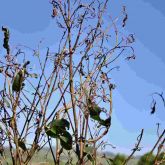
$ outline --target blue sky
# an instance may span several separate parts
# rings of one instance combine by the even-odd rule
[[[159,92],[165,91],[165,77],[164,79],[165,65],[164,43],[165,35],[165,1],[161,0],[110,0],[111,4],[108,8],[109,14],[116,15],[121,11],[121,6],[124,5],[127,7],[128,15],[128,20],[127,25],[124,31],[126,34],[130,33],[134,33],[136,38],[136,42],[134,45],[135,53],[137,57],[135,61],[126,61],[121,58],[117,64],[121,66],[119,71],[114,71],[112,76],[117,86],[117,88],[114,93],[114,109],[113,113],[112,126],[107,138],[113,145],[118,146],[115,151],[111,149],[109,150],[116,152],[125,152],[129,153],[134,146],[134,143],[142,128],[144,128],[145,132],[142,144],[143,148],[142,152],[148,151],[153,145],[157,138],[156,133],[156,124],[157,122],[161,123],[161,129],[165,128],[165,109],[160,105],[155,115],[151,116],[150,113],[151,93],[156,91]],[[51,18],[51,6],[48,1],[32,0],[17,0],[13,1],[7,0],[0,0],[0,26],[6,26],[10,28],[11,34],[11,45],[15,45],[20,43],[35,48],[40,40],[44,40],[43,49],[48,46],[52,47],[55,45],[59,35],[56,30],[55,23]],[[3,34],[0,32],[0,45],[2,45],[2,40]]]

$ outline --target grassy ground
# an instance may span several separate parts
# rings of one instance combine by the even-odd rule
[[[53,159],[50,151],[48,148],[46,148],[44,149],[38,153],[36,154],[35,155],[32,160],[29,164],[30,165],[54,165]],[[97,163],[98,165],[100,164],[104,165],[108,165],[108,164],[104,158],[101,158],[101,155],[100,157],[98,153]],[[60,160],[61,158],[60,163],[61,161],[60,165],[65,165],[67,161],[67,153],[63,153],[65,154],[61,155]],[[8,149],[6,149],[5,152],[6,157],[8,161],[9,165],[12,165],[11,157]],[[135,158],[131,160],[128,164],[129,165],[136,165],[138,160],[139,159]],[[115,156],[111,153],[106,153],[107,157],[112,158]],[[75,164],[76,160],[76,156],[75,155],[74,157],[72,152],[71,154],[73,158],[73,162],[71,163]],[[87,165],[91,163],[89,162],[87,163],[85,164]],[[8,165],[4,163],[3,163],[3,165]]]

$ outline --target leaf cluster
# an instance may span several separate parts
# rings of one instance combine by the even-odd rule
[[[63,148],[67,150],[71,150],[72,148],[72,137],[70,133],[66,130],[66,128],[69,129],[70,125],[70,123],[65,119],[57,119],[53,120],[50,124],[47,124],[49,125],[45,127],[46,134],[52,138],[58,138],[60,141],[60,143]]]
[[[100,116],[100,115],[102,111],[102,110],[99,106],[94,103],[93,104],[89,98],[88,103],[88,107],[89,113],[91,118],[99,122],[99,124],[106,127],[110,127],[111,123],[111,117],[110,116],[106,119],[102,119]]]

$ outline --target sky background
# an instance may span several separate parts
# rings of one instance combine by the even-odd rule
[[[156,130],[156,123],[161,123],[161,129],[165,129],[165,110],[161,104],[159,106],[157,111],[154,115],[150,116],[150,106],[152,99],[151,94],[154,92],[161,92],[165,91],[165,77],[164,79],[165,65],[164,43],[165,35],[165,0],[110,0],[111,4],[108,8],[108,13],[114,15],[120,13],[123,5],[127,6],[128,18],[127,25],[125,29],[125,34],[133,33],[135,34],[136,42],[134,46],[136,56],[136,60],[131,61],[126,61],[122,59],[118,61],[118,65],[120,65],[120,71],[113,72],[112,76],[117,86],[117,87],[114,93],[114,108],[112,122],[112,126],[107,138],[110,142],[112,144],[117,147],[116,150],[109,148],[110,151],[115,152],[124,152],[129,153],[134,146],[137,137],[140,133],[140,132],[143,127],[145,132],[142,142],[142,153],[149,151],[157,139]],[[11,35],[11,45],[22,44],[31,47],[35,47],[41,39],[44,41],[43,49],[46,47],[53,47],[56,43],[57,39],[59,35],[56,30],[55,23],[51,18],[52,8],[48,1],[44,0],[17,0],[13,1],[7,0],[0,0],[0,26],[6,26],[10,29]],[[0,34],[0,45],[2,45],[3,37],[2,31]]]

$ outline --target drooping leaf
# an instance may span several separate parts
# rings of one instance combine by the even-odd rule
[[[68,121],[65,119],[55,119],[57,120],[53,120],[47,127],[45,127],[46,134],[51,137],[54,138],[59,138],[60,140],[61,145],[64,149],[68,150],[72,149],[72,137],[69,132],[66,131],[66,128],[69,129],[70,125]]]
[[[56,127],[51,127],[51,128],[47,126],[46,125],[45,130],[46,134],[51,137],[53,138],[57,138],[58,136],[57,132],[56,131]]]
[[[156,110],[156,101],[154,99],[151,106],[151,114],[154,114]]]
[[[12,86],[12,90],[18,92],[20,91],[22,87],[23,77],[23,72],[21,69],[16,75],[14,78],[14,80]]]
[[[25,143],[21,140],[18,140],[18,144],[21,149],[25,151],[27,150]]]
[[[99,118],[101,111],[102,111],[100,107],[96,105],[93,105],[90,107],[89,108],[90,117],[94,119],[95,120],[99,121],[100,120],[100,116]]]
[[[100,118],[100,114],[102,111],[102,109],[97,105],[96,104],[89,101],[88,103],[89,105],[88,104],[89,109],[89,113],[91,118],[99,122],[99,124],[105,126],[105,127],[109,127],[111,123],[111,117],[108,117],[108,118],[104,120]]]
[[[58,127],[60,128],[58,129],[67,129],[65,128],[69,129],[70,125],[70,123],[65,119],[57,119],[53,121],[52,124],[53,126]]]
[[[65,131],[65,133],[64,131],[62,135],[60,135],[60,143],[63,148],[67,150],[71,150],[72,148],[72,137],[69,132]]]
[[[122,23],[122,27],[125,27],[127,19],[128,19],[128,14],[126,12],[126,8],[127,7],[123,6],[123,10],[124,18]]]
[[[3,27],[2,26],[2,30],[4,33],[4,41],[3,46],[6,50],[8,55],[9,54],[10,54],[9,40],[9,30],[7,28]]]
[[[100,124],[106,127],[109,127],[111,124],[111,117],[106,118],[108,119],[103,120],[103,119],[99,121]]]

